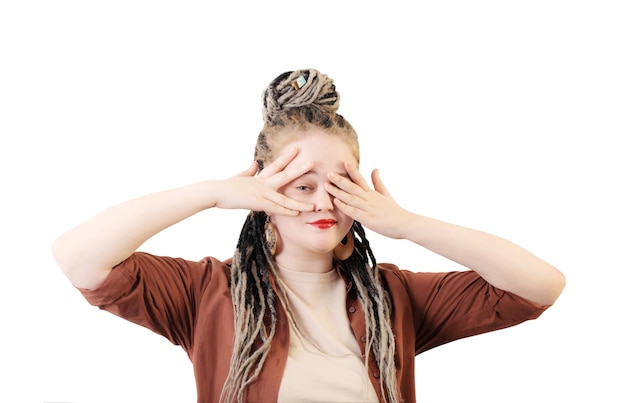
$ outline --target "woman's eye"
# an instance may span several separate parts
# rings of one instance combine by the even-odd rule
[[[304,191],[304,192],[312,190],[312,187],[311,187],[307,185],[300,185],[296,186],[296,189],[300,191]]]

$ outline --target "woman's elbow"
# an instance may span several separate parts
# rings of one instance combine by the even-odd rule
[[[65,241],[65,237],[63,235],[58,238],[54,240],[52,244],[51,251],[53,257],[57,265],[69,279],[72,270],[71,269],[69,248],[67,246]]]
[[[74,286],[79,288],[90,289],[94,288],[102,282],[107,276],[111,269],[90,269],[91,265],[81,259],[76,247],[71,245],[63,234],[53,242],[51,249],[52,255],[57,264],[67,278]]]
[[[566,284],[566,277],[562,272],[555,268],[551,268],[549,275],[544,278],[540,289],[542,290],[541,294],[535,302],[539,303],[543,305],[549,306],[554,304],[560,296]]]

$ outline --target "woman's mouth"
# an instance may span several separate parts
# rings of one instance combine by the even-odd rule
[[[317,228],[322,229],[326,229],[330,228],[337,223],[335,222],[337,221],[330,219],[321,219],[313,222],[309,222],[309,224]]]

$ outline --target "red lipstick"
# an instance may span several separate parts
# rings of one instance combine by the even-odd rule
[[[322,219],[312,222],[308,223],[316,228],[323,229],[327,229],[332,227],[332,226],[336,224],[336,221],[331,219]]]

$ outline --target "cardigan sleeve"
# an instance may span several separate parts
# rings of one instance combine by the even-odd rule
[[[415,333],[415,355],[435,347],[455,340],[516,325],[538,317],[550,306],[540,306],[515,294],[494,287],[472,270],[447,272],[414,272],[398,269],[392,265],[385,265],[395,274],[387,277],[395,309],[405,309],[410,311]]]
[[[173,343],[181,346],[187,350],[192,346],[193,328],[196,321],[196,310],[202,290],[211,279],[212,268],[218,261],[208,258],[195,262],[177,258],[158,256],[140,252],[135,253],[115,267],[98,287],[89,290],[78,289],[89,303],[125,319],[149,329],[165,337]]]

